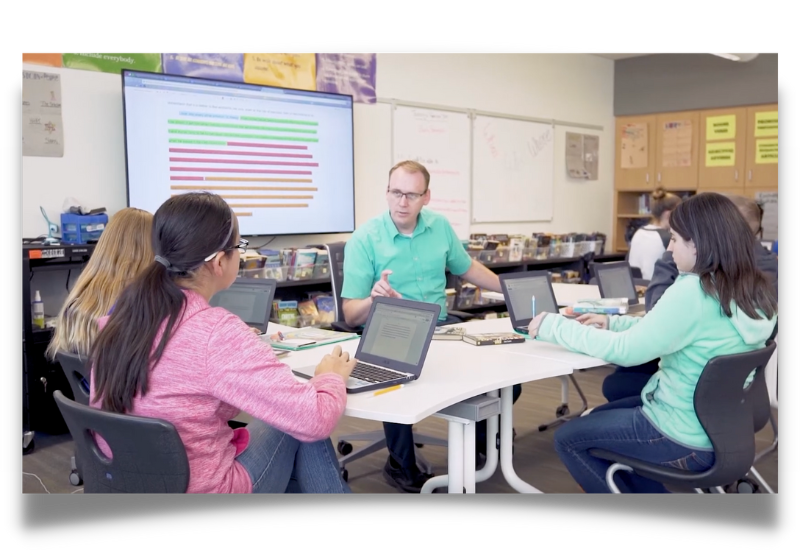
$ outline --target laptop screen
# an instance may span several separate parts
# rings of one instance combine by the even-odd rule
[[[626,263],[619,266],[600,269],[596,270],[597,279],[604,298],[625,298],[639,301],[631,278],[630,269]]]
[[[240,317],[246,324],[266,330],[273,291],[270,285],[260,285],[254,286],[234,284],[229,288],[216,293],[208,303],[213,307],[221,307]]]
[[[511,278],[504,280],[510,301],[509,307],[513,310],[516,320],[531,320],[534,316],[532,309],[531,297],[536,296],[536,314],[544,312],[553,313],[558,313],[558,306],[553,300],[550,284],[546,275],[540,275],[531,277]]]
[[[418,365],[426,345],[431,326],[437,322],[437,316],[435,312],[381,303],[377,303],[368,326],[363,335],[359,352],[381,358],[397,361],[411,365]]]

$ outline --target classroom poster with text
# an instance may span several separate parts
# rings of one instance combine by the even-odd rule
[[[324,92],[331,92],[352,95],[355,102],[376,103],[376,54],[316,54],[316,90]]]

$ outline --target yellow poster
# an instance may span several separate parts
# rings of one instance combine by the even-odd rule
[[[625,169],[646,168],[648,164],[648,128],[646,123],[632,123],[622,126],[621,145],[621,168]]]
[[[778,138],[772,139],[760,139],[756,140],[756,158],[755,160],[756,164],[767,164],[778,163]]]
[[[724,142],[722,143],[706,143],[706,167],[714,167],[735,166],[735,142]]]
[[[778,136],[778,111],[770,111],[766,112],[755,112],[755,130],[754,137]]]
[[[244,53],[244,82],[259,84],[314,91],[316,88],[316,65],[315,54],[284,54]]]
[[[735,139],[736,131],[736,114],[708,117],[706,120],[707,125],[706,132],[706,140],[709,141],[723,139]]]

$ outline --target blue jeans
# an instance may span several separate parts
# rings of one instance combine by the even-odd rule
[[[641,409],[642,402],[640,397],[632,397],[597,407],[589,415],[571,420],[557,429],[554,438],[556,452],[572,476],[586,493],[611,493],[604,476],[611,462],[594,457],[589,454],[589,449],[603,449],[664,466],[699,472],[709,469],[714,463],[714,451],[703,451],[685,447],[667,438],[652,425]],[[669,493],[664,485],[631,472],[619,472],[615,474],[615,483],[623,493]]]
[[[250,438],[248,446],[236,459],[247,471],[253,483],[253,493],[351,493],[350,489],[341,476],[337,458],[330,439],[326,439],[312,443],[304,443],[254,418],[247,426]]]

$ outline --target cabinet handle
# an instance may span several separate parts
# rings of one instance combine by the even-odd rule
[[[735,169],[734,177],[735,181],[738,181],[738,169]]]
[[[748,180],[751,181],[752,181],[752,169],[748,171]]]
[[[657,182],[660,183],[661,181],[661,174],[659,171],[657,174]]]
[[[649,173],[646,173],[646,183],[649,183]]]

